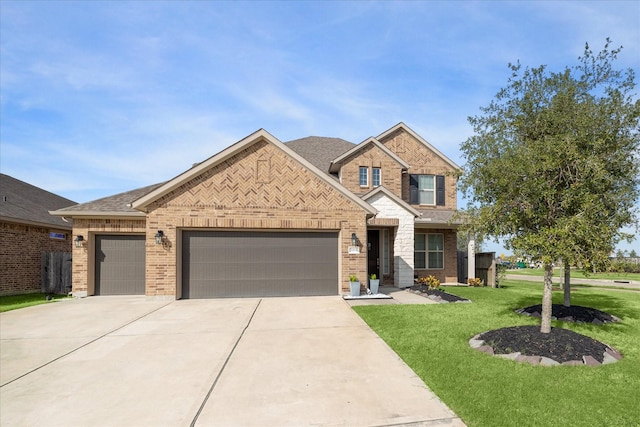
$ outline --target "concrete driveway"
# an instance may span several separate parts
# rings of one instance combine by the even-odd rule
[[[136,297],[95,297],[65,301],[0,314],[0,426],[272,426],[339,425],[358,426],[437,425],[460,426],[464,425],[351,309],[345,301],[337,297],[188,300],[171,301]]]

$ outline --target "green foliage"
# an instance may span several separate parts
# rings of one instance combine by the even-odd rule
[[[377,275],[375,274],[371,274],[370,277],[371,280],[377,280]]]
[[[440,282],[435,276],[431,275],[424,277],[420,277],[418,278],[418,282],[419,284],[427,286],[429,290],[435,290],[439,288],[440,286]]]
[[[349,276],[349,281],[352,282],[356,282],[358,281],[357,276],[352,274],[352,275]]]
[[[476,277],[477,278],[468,278],[468,285],[472,287],[479,287],[484,285],[482,280],[481,279]]]
[[[532,255],[548,264],[562,258],[574,265],[588,266],[605,260],[617,242],[628,237],[620,228],[637,224],[635,203],[640,193],[638,182],[640,139],[638,129],[640,114],[640,101],[634,99],[634,72],[614,70],[611,65],[622,48],[610,50],[608,38],[604,49],[595,56],[587,45],[578,65],[559,72],[551,72],[544,66],[523,69],[520,64],[509,64],[512,74],[506,87],[499,92],[489,106],[481,108],[482,115],[468,118],[476,133],[461,145],[466,162],[465,172],[460,181],[460,188],[470,202],[468,209],[469,228],[480,234],[503,237],[511,248]]]
[[[625,356],[620,362],[600,367],[560,366],[553,367],[535,366],[487,355],[469,347],[468,340],[478,333],[509,326],[535,324],[538,320],[514,313],[514,309],[539,303],[541,284],[507,280],[502,289],[461,287],[449,287],[447,291],[472,300],[472,304],[358,306],[353,308],[365,321],[468,426],[612,426],[638,426],[637,406],[640,375],[640,293],[582,289],[574,297],[576,305],[593,307],[620,317],[623,322],[607,325],[578,324],[554,321],[553,326],[572,330],[613,346]],[[562,303],[562,292],[555,292],[554,303]]]

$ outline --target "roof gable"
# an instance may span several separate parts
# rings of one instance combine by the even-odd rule
[[[378,147],[383,152],[390,157],[404,168],[409,169],[409,164],[404,161],[381,143],[375,137],[371,137],[334,159],[330,164],[329,171],[336,174],[339,170],[341,164],[348,158],[355,155],[360,151],[371,145]]]
[[[214,168],[223,169],[228,166],[224,162],[234,162],[242,152],[247,151],[259,144],[265,144],[270,147],[278,150],[321,181],[328,185],[371,215],[375,214],[376,210],[370,205],[347,190],[325,173],[278,140],[264,129],[261,129],[243,139],[208,159],[200,163],[133,202],[132,207],[139,210],[145,210],[165,196],[187,185],[191,182],[205,176]]]
[[[422,213],[400,198],[384,187],[380,186],[366,194],[362,196],[363,200],[367,201],[371,199],[377,195],[382,194],[386,196],[393,201],[398,205],[415,216],[416,217],[421,217]]]
[[[378,135],[377,139],[382,142],[397,131],[402,130],[406,132],[431,151],[439,157],[446,163],[453,168],[457,170],[463,169],[454,162],[414,131],[402,122],[401,122],[384,132]]]

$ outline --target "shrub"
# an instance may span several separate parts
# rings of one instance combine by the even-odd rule
[[[474,287],[479,287],[484,285],[483,281],[479,278],[475,277],[477,278],[469,278],[468,281],[468,285]]]
[[[419,277],[418,279],[418,283],[422,285],[427,285],[430,290],[434,290],[438,288],[440,286],[440,282],[435,276],[431,275],[424,277]]]

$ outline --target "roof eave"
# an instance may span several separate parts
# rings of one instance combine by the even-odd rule
[[[142,212],[129,212],[107,211],[72,211],[58,210],[48,212],[52,215],[68,218],[112,218],[136,218],[134,219],[146,218],[146,214]]]
[[[381,143],[374,137],[369,137],[351,149],[341,155],[335,159],[330,163],[329,172],[333,173],[337,173],[340,169],[340,165],[342,162],[370,144],[373,144],[384,152],[395,161],[401,165],[405,169],[409,169],[409,164],[407,163],[386,147]]]
[[[419,218],[422,214],[421,212],[414,208],[409,204],[384,187],[381,186],[377,188],[362,196],[362,199],[366,201],[367,200],[379,193],[383,193],[384,194],[400,206],[406,210],[414,215],[414,217]]]
[[[21,224],[40,227],[44,228],[48,228],[66,230],[72,230],[72,225],[65,225],[57,224],[26,220],[18,218],[7,217],[5,216],[0,216],[0,221],[10,223],[17,224]]]
[[[443,159],[447,163],[453,168],[459,171],[462,171],[462,167],[459,166],[431,144],[418,134],[409,127],[403,122],[400,122],[394,126],[376,137],[377,140],[383,139],[387,136],[401,128],[411,135],[417,140],[435,153]]]

